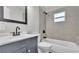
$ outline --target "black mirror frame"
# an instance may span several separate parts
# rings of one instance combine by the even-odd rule
[[[15,20],[5,19],[2,17],[1,17],[0,21],[8,22],[15,23],[23,24],[27,24],[27,6],[25,6],[25,22],[17,21]],[[2,14],[3,12],[2,16],[4,14],[3,8],[4,10],[3,6],[1,6],[2,8]]]

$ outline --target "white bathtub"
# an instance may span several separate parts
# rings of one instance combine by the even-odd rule
[[[73,42],[66,41],[53,39],[45,38],[47,39],[45,39],[42,41],[48,42],[52,44],[52,48],[53,52],[62,53],[79,53],[79,46]]]

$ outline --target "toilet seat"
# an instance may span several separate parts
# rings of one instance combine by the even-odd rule
[[[47,42],[40,42],[38,45],[39,49],[43,52],[50,52],[51,48],[52,48],[52,44],[51,44]]]

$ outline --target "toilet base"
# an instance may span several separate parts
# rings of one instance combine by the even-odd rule
[[[46,50],[38,48],[38,53],[53,53],[53,51],[51,50]]]

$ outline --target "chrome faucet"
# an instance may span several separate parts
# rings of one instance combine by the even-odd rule
[[[20,30],[19,32],[17,31],[21,29],[20,28],[18,25],[16,28],[16,36],[19,35],[20,35]]]
[[[19,32],[17,31],[21,29],[20,28],[18,25],[16,28],[16,32],[9,32],[12,33],[13,37],[14,36],[20,35],[20,30]]]

